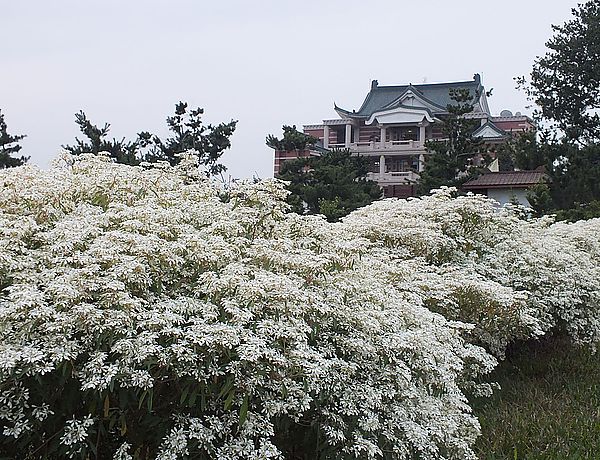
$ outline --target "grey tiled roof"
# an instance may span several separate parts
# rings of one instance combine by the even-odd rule
[[[462,88],[468,89],[471,95],[480,94],[484,91],[478,76],[472,81],[426,84],[405,85],[397,86],[379,86],[373,85],[359,110],[355,112],[350,112],[346,111],[350,116],[363,117],[369,117],[375,112],[382,110],[404,94],[409,89],[415,91],[417,95],[422,97],[440,108],[440,112],[444,112],[447,106],[456,103],[449,97],[449,90]]]

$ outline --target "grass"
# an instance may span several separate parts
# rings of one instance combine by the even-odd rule
[[[473,400],[475,413],[478,417],[482,426],[482,434],[476,446],[480,460],[510,459],[515,460],[528,459],[532,460],[551,459],[569,460],[582,459],[600,459],[600,355],[594,355],[587,349],[574,347],[564,337],[552,337],[539,342],[522,344],[509,351],[507,358],[495,371],[490,380],[499,382],[502,390],[497,390],[492,398]]]

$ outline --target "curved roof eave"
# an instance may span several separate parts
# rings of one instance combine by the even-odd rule
[[[334,101],[334,109],[340,116],[347,115],[345,116],[351,115],[351,112],[347,110],[337,106],[337,105]]]
[[[399,105],[391,109],[382,111],[374,112],[365,122],[365,124],[370,125],[380,116],[390,115],[394,113],[400,111],[397,109],[404,109],[405,111],[412,112],[416,114],[423,114],[421,121],[424,119],[430,123],[437,121],[433,114],[428,108],[422,107],[415,107]]]
[[[358,111],[355,112],[357,113],[361,113],[364,108],[365,108],[372,97],[373,90],[377,88],[376,86],[376,88],[372,88],[368,93],[360,107]]]

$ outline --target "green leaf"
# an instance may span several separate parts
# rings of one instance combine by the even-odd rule
[[[239,423],[240,427],[244,424],[247,418],[248,408],[249,399],[247,394],[246,394],[243,399],[242,406],[241,404],[239,415]]]
[[[228,377],[218,396],[219,399],[223,398],[226,394],[228,394],[233,386],[233,379],[232,377]]]
[[[199,391],[195,390],[191,393],[188,403],[188,407],[193,407],[195,404],[197,398],[198,392]]]
[[[144,401],[148,394],[148,390],[144,390],[139,400],[138,405],[138,409],[141,409],[142,405],[143,405]]]
[[[147,393],[149,393],[149,397],[147,399],[147,407],[148,411],[150,411],[152,410],[153,402],[153,391],[152,389]]]
[[[109,415],[110,405],[110,401],[109,394],[107,394],[104,401],[103,411],[103,415],[106,419]]]
[[[189,388],[187,385],[182,392],[180,399],[180,405],[182,405],[187,397],[189,393]]]
[[[235,396],[235,389],[232,389],[229,393],[224,403],[224,408],[225,410],[229,410],[231,408],[234,396]]]

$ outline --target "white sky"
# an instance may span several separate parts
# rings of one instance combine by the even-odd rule
[[[374,78],[384,85],[473,79],[473,73],[481,73],[486,89],[495,88],[489,103],[493,114],[505,109],[527,113],[525,96],[515,89],[514,77],[529,73],[535,56],[545,53],[545,43],[552,34],[550,25],[565,22],[578,0],[417,0],[413,1],[305,0],[224,0],[218,1],[186,0],[0,0],[0,103],[11,134],[27,134],[22,151],[33,162],[45,168],[63,144],[72,143],[78,132],[73,115],[82,108],[95,124],[111,123],[111,137],[133,139],[138,131],[146,130],[163,136],[167,134],[165,120],[179,100],[205,108],[205,122],[239,120],[232,147],[222,158],[233,177],[272,176],[273,153],[263,142],[268,133],[281,135],[281,124],[309,124],[336,117],[332,103],[350,110],[359,108]]]

